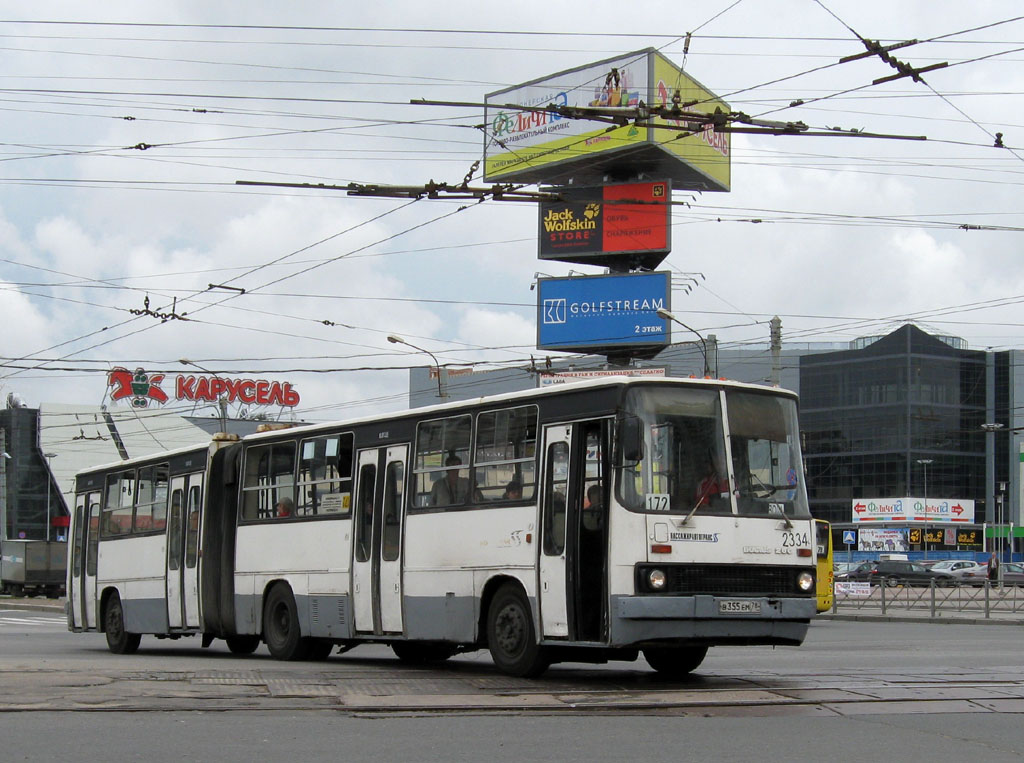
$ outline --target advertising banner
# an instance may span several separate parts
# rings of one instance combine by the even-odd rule
[[[664,346],[670,341],[668,321],[655,315],[658,309],[670,310],[671,273],[663,271],[648,273],[560,278],[542,278],[538,280],[538,349],[573,351],[593,351],[600,348],[641,347]]]
[[[604,369],[539,373],[538,378],[538,387],[545,387],[568,383],[615,376],[644,377],[665,377],[667,371],[663,368],[628,368],[624,369]]]
[[[907,531],[903,529],[891,528],[861,528],[858,534],[858,551],[896,552],[906,552],[908,548]]]
[[[565,200],[539,203],[539,259],[584,263],[599,263],[607,255],[635,254],[639,253],[658,255],[644,264],[648,267],[656,267],[671,250],[671,205],[671,184],[667,181],[614,184],[597,187],[578,188],[570,186],[553,189]]]
[[[566,117],[550,111],[520,111],[515,106],[544,107],[552,104],[569,107],[630,108],[641,104],[671,106],[677,89],[683,108],[700,113],[729,112],[731,108],[652,47],[557,73],[486,95],[484,181],[547,183],[595,183],[612,173],[635,175],[642,171],[649,176],[670,178],[677,189],[728,191],[730,184],[730,135],[697,126],[691,132],[683,122],[652,118],[638,125],[630,121],[616,128],[605,122]]]
[[[970,499],[937,499],[929,498],[926,503],[923,498],[909,497],[900,498],[864,498],[852,500],[852,522],[905,522],[974,524],[975,519],[975,502]]]

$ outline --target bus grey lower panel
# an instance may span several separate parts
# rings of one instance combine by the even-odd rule
[[[470,596],[459,597],[451,594],[441,597],[406,597],[404,602],[405,620],[405,632],[409,638],[464,643],[472,643],[476,636],[476,603],[474,598]]]
[[[125,630],[130,633],[167,633],[169,629],[166,599],[122,599]]]
[[[311,595],[297,597],[296,605],[299,610],[300,620],[303,619],[303,610],[306,610],[303,625],[303,632],[313,637],[342,639],[351,637],[350,601],[348,595]]]
[[[714,596],[700,597],[615,597],[612,602],[611,641],[612,646],[626,646],[648,642],[669,641],[729,644],[797,644],[802,643],[815,612],[815,599],[753,599],[761,602],[761,613],[747,615],[719,614]]]

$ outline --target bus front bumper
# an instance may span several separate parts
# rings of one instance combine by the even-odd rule
[[[799,645],[803,641],[810,623],[816,613],[816,597],[752,597],[697,595],[693,596],[648,596],[613,596],[611,612],[611,639],[614,646],[624,646],[655,642],[688,642],[708,644],[779,645]]]

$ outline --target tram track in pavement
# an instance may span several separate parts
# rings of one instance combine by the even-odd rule
[[[906,672],[873,677],[857,673],[784,675],[776,673],[750,674],[713,671],[699,673],[686,681],[665,681],[648,672],[562,668],[541,679],[528,680],[509,677],[473,663],[432,668],[394,668],[381,659],[350,666],[336,659],[328,670],[324,664],[232,670],[167,671],[146,669],[144,659],[118,660],[122,670],[105,669],[101,662],[91,670],[20,671],[0,667],[0,712],[22,712],[35,710],[144,712],[170,710],[238,711],[267,710],[296,712],[332,710],[359,717],[512,713],[540,715],[587,714],[631,714],[716,717],[733,716],[838,716],[957,713],[1024,713],[1024,683],[1017,668],[996,668],[974,673],[934,675]]]

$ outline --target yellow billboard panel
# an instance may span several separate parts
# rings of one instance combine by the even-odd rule
[[[713,112],[717,106],[727,111],[729,107],[652,48],[572,69],[487,95],[485,114],[485,180],[559,184],[571,181],[578,183],[602,182],[608,178],[629,179],[641,174],[672,180],[674,188],[724,191],[729,189],[729,136],[704,131],[695,135],[682,133],[664,120],[651,120],[665,128],[629,125],[619,127],[584,119],[570,119],[554,113],[521,111],[516,106],[541,107],[551,105],[576,106],[635,107],[641,104],[669,104],[677,87],[684,101],[701,101],[691,110]]]

